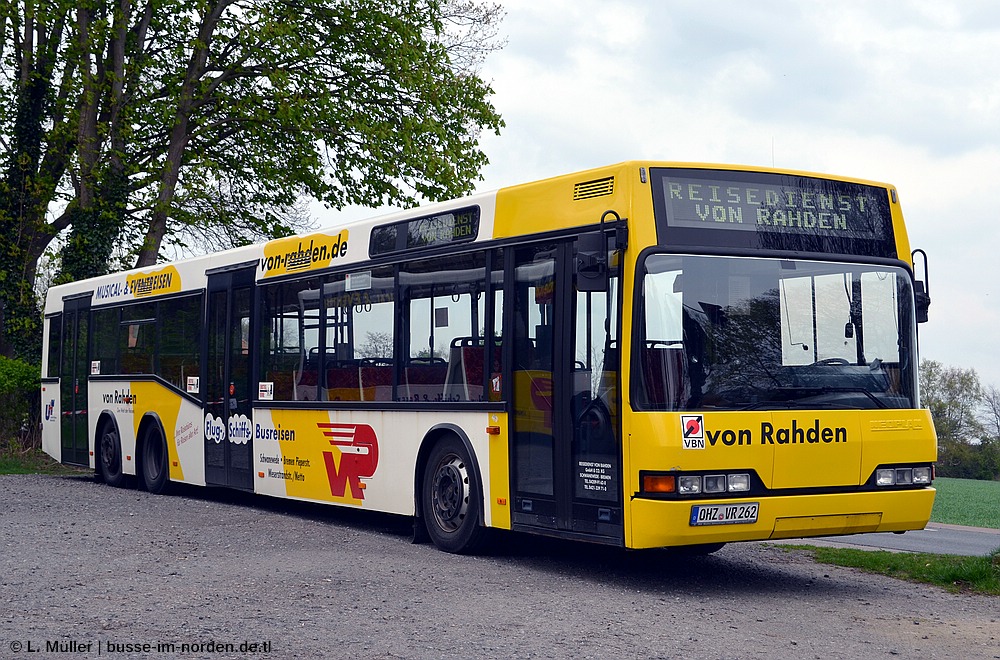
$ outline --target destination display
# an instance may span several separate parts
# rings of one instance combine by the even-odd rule
[[[655,169],[654,174],[654,204],[662,242],[674,244],[756,248],[795,251],[835,252],[873,256],[896,256],[888,189],[868,185],[810,177],[768,173],[682,169]]]
[[[372,257],[385,254],[458,242],[471,241],[478,235],[479,221],[479,207],[471,207],[465,209],[388,224],[374,228],[372,232],[369,253]]]

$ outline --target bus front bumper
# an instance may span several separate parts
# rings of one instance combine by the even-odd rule
[[[785,496],[718,500],[689,500],[683,501],[634,498],[630,504],[630,524],[626,532],[626,546],[635,549],[743,541],[803,538],[873,532],[896,532],[923,529],[929,520],[935,494],[933,487],[916,490],[884,491],[857,493]],[[757,504],[756,522],[745,522],[738,520],[714,523],[691,523],[695,507]]]

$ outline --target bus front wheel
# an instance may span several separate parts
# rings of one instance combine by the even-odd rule
[[[726,544],[721,541],[716,543],[710,543],[682,546],[678,546],[671,548],[676,555],[692,557],[701,556],[705,556],[714,553],[723,548]]]
[[[160,494],[166,492],[170,483],[169,476],[169,457],[164,437],[157,423],[150,423],[145,431],[142,452],[142,472],[143,482],[147,491],[154,494]]]
[[[106,420],[102,425],[99,435],[100,455],[99,470],[102,480],[107,484],[114,487],[122,487],[125,479],[122,468],[122,454],[120,438],[115,425],[111,420]]]
[[[431,451],[425,466],[422,487],[422,513],[429,537],[439,549],[453,553],[471,553],[482,543],[486,531],[480,520],[481,489],[471,459],[463,443],[456,436],[449,436],[437,442]]]

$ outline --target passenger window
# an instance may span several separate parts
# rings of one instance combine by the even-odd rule
[[[185,390],[187,377],[200,377],[200,350],[203,298],[199,295],[164,301],[158,304],[158,318],[164,319],[164,323],[159,323],[160,337],[158,356],[158,372],[161,377],[179,389]]]
[[[484,401],[484,378],[486,342],[485,332],[487,296],[485,258],[482,253],[406,263],[400,270],[400,284],[405,296],[404,319],[406,346],[398,399],[406,401]]]
[[[320,297],[319,282],[314,279],[273,285],[266,288],[263,297],[263,323],[261,361],[261,381],[274,383],[273,397],[274,401],[319,400],[320,367],[319,343],[320,335]]]
[[[392,266],[378,268],[348,273],[324,285],[324,302],[326,399],[333,401],[392,401],[395,323],[395,285]]]

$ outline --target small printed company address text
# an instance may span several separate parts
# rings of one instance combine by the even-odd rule
[[[271,641],[254,642],[248,641],[237,642],[199,641],[169,642],[123,642],[104,640],[90,641],[66,640],[46,641],[42,642],[13,640],[9,644],[10,651],[16,654],[39,653],[82,654],[102,656],[107,655],[143,653],[162,653],[182,656],[188,654],[235,654],[269,654],[272,650]]]

